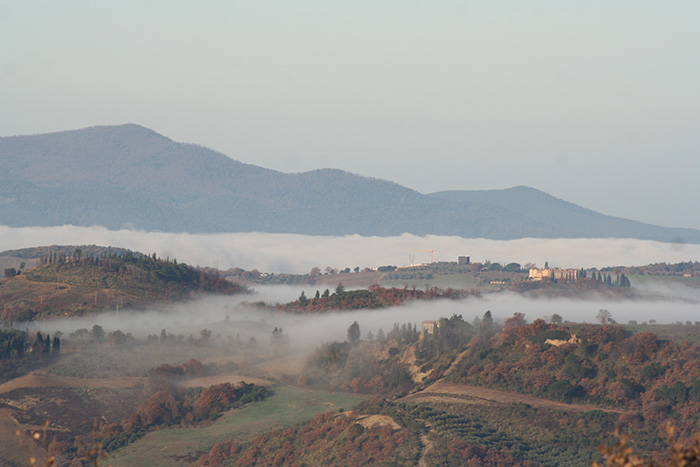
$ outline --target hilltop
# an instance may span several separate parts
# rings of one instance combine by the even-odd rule
[[[671,229],[604,215],[556,198],[532,188],[517,187],[506,190],[464,191],[423,194],[389,181],[364,177],[334,169],[288,174],[236,161],[218,152],[196,145],[179,143],[134,123],[39,135],[0,138],[0,163],[4,169],[0,182],[0,219],[9,226],[101,225],[111,229],[134,228],[175,232],[207,233],[214,232],[251,232],[294,233],[314,235],[346,235],[351,234],[389,236],[403,233],[449,235],[471,238],[511,239],[528,237],[543,238],[634,238],[670,242],[700,243],[700,231],[693,229]]]
[[[225,280],[214,274],[202,271],[173,259],[164,259],[124,250],[117,253],[108,248],[103,250],[111,252],[100,255],[85,253],[77,247],[70,256],[64,252],[58,253],[48,248],[40,248],[32,251],[48,251],[46,255],[36,259],[37,268],[0,280],[0,301],[3,305],[2,316],[4,320],[29,320],[54,316],[75,316],[97,311],[113,309],[138,309],[160,302],[184,301],[200,293],[233,294],[247,292],[244,287]],[[100,251],[96,246],[89,251]],[[58,251],[66,251],[64,247]]]

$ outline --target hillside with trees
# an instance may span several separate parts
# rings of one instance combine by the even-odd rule
[[[112,309],[137,309],[159,302],[171,302],[187,300],[199,294],[213,293],[220,294],[234,294],[247,292],[247,288],[225,280],[217,275],[199,270],[184,263],[178,263],[176,259],[164,259],[128,251],[96,255],[84,253],[79,247],[69,254],[51,251],[38,259],[38,268],[0,280],[0,301],[4,306],[1,317],[7,321],[29,320],[52,316],[74,316],[96,311]]]
[[[229,442],[218,445],[198,461],[198,465],[268,465],[317,458],[304,456],[310,451],[335,456],[349,446],[373,445],[371,439],[383,431],[387,445],[393,446],[390,434],[419,441],[393,465],[416,465],[419,459],[431,465],[523,465],[528,466],[589,465],[593,461],[604,462],[597,446],[610,443],[610,437],[616,425],[633,434],[634,451],[641,456],[663,462],[667,443],[663,426],[673,424],[673,440],[681,442],[674,452],[692,453],[691,443],[700,422],[700,351],[695,344],[662,340],[650,332],[633,332],[615,324],[586,325],[536,320],[530,323],[518,312],[503,325],[498,325],[487,311],[481,319],[470,324],[458,316],[440,319],[432,332],[420,332],[409,323],[362,338],[355,322],[348,329],[348,341],[324,344],[310,357],[297,384],[374,395],[378,401],[361,405],[350,414],[326,414],[296,428],[264,434],[248,443]],[[363,416],[389,417],[375,427],[375,434],[361,423]],[[361,451],[372,459],[388,459],[399,453],[388,448],[384,453]],[[612,447],[604,452],[606,457],[622,456]],[[359,435],[371,437],[357,442]]]
[[[318,289],[313,297],[309,298],[303,291],[296,301],[285,304],[279,304],[276,308],[281,311],[304,313],[313,312],[322,312],[332,310],[350,310],[383,308],[402,305],[410,301],[445,299],[460,299],[472,296],[479,296],[478,292],[465,290],[457,290],[449,288],[444,290],[435,287],[422,290],[414,288],[386,288],[376,285],[371,285],[366,289],[346,290],[340,282],[332,294],[329,289],[325,289],[322,294]]]

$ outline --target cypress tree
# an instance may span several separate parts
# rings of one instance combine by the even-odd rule
[[[42,353],[49,353],[51,349],[51,342],[50,335],[47,334],[45,341],[44,339],[42,350],[41,348]]]

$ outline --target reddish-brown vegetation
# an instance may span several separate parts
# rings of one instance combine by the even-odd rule
[[[393,429],[388,425],[366,428],[361,425],[354,414],[337,415],[332,412],[316,415],[312,420],[299,426],[277,430],[254,438],[249,443],[243,444],[233,441],[222,442],[216,445],[193,465],[197,467],[242,466],[342,465],[357,466],[379,464],[386,462],[392,465],[415,465],[419,451],[419,444],[416,434],[405,428]]]
[[[111,423],[102,427],[101,434],[105,439],[104,443],[106,450],[113,450],[133,440],[145,431],[157,426],[188,425],[218,417],[225,410],[247,403],[263,399],[269,395],[269,391],[262,387],[244,383],[237,385],[222,383],[206,388],[183,388],[178,383],[183,379],[190,377],[199,377],[207,374],[207,369],[198,361],[193,359],[188,362],[177,366],[161,365],[152,372],[144,389],[144,401],[133,414],[119,423]]]
[[[320,312],[330,310],[365,309],[382,308],[401,305],[411,301],[421,300],[448,299],[457,299],[479,294],[473,291],[450,289],[444,290],[434,287],[423,290],[414,288],[385,288],[378,285],[371,285],[366,289],[345,291],[340,285],[333,294],[328,289],[322,293],[317,291],[316,296],[308,299],[303,293],[295,302],[278,305],[278,309],[284,311],[309,312]]]

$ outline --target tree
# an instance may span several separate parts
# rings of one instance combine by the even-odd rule
[[[524,313],[516,312],[515,311],[514,315],[505,322],[505,329],[511,329],[515,327],[523,326],[527,324]]]
[[[554,313],[551,318],[551,322],[557,324],[561,324],[563,320],[562,316],[558,315],[560,314]]]
[[[386,339],[386,337],[382,328],[380,328],[377,333],[376,340],[380,342],[384,342]]]
[[[629,288],[631,285],[630,279],[626,277],[624,273],[620,276],[619,286],[623,288]]]
[[[102,326],[95,324],[92,329],[91,332],[91,338],[95,341],[101,341],[105,336],[105,332]]]
[[[507,264],[504,268],[505,271],[514,272],[518,272],[521,270],[521,266],[520,264],[515,262],[510,262],[512,263]]]
[[[359,324],[355,320],[349,327],[347,330],[347,337],[350,342],[355,343],[359,341],[360,339],[361,333]]]
[[[42,350],[43,353],[49,353],[51,349],[51,340],[50,335],[47,334]]]
[[[479,334],[484,337],[490,337],[493,333],[494,324],[492,315],[489,309],[483,316],[480,325],[480,330]]]
[[[283,338],[283,329],[281,328],[275,327],[272,332],[272,340],[275,341],[281,341]]]
[[[122,345],[126,344],[127,340],[128,340],[127,335],[120,330],[116,330],[108,337],[111,339],[112,343],[118,346],[122,346]]]
[[[342,282],[339,282],[335,290],[336,295],[337,294],[340,294],[344,292],[345,290],[344,286],[343,286]]]
[[[308,299],[306,296],[304,291],[302,291],[299,297],[298,301],[300,306],[304,307],[308,305]]]
[[[600,309],[597,315],[596,316],[597,321],[599,321],[602,325],[611,324],[615,322],[612,318],[612,316],[610,312],[606,309]]]
[[[4,274],[6,278],[8,278],[13,277],[17,275],[17,270],[14,268],[8,268],[4,270]]]

